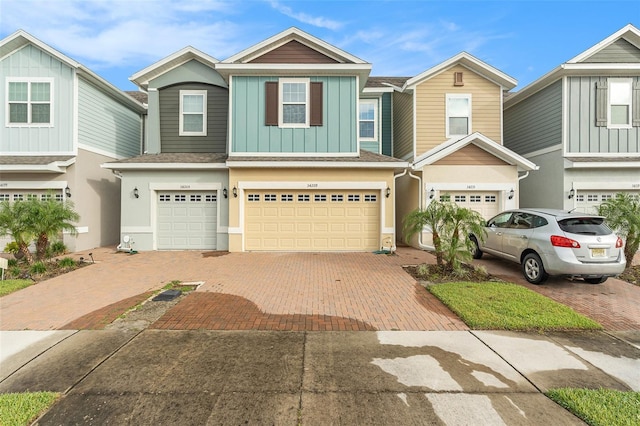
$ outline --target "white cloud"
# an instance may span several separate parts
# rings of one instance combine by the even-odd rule
[[[316,17],[303,12],[294,12],[293,9],[276,1],[271,1],[270,4],[272,8],[285,15],[300,22],[322,28],[333,30],[338,30],[344,25],[341,22],[322,17],[320,16]]]

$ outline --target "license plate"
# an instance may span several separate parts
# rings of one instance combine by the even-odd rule
[[[606,256],[606,252],[604,248],[594,248],[592,249],[591,250],[591,256],[595,258],[596,257],[604,257]]]

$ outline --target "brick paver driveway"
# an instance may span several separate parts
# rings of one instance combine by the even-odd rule
[[[419,286],[412,277],[402,270],[402,264],[415,264],[433,260],[429,254],[408,248],[400,248],[396,255],[364,253],[233,253],[209,259],[211,271],[198,291],[191,294],[152,326],[156,328],[183,329],[225,329],[294,330],[466,330],[466,326],[436,299]]]

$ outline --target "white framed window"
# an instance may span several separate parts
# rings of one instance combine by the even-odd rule
[[[446,94],[446,137],[449,138],[470,135],[472,127],[471,106],[471,94]]]
[[[179,136],[207,136],[207,90],[180,90],[180,103]]]
[[[631,119],[632,115],[632,79],[609,79],[608,98],[608,121],[607,126],[610,128],[632,128],[632,123]]]
[[[377,140],[377,119],[378,115],[377,108],[377,101],[373,100],[361,100],[359,104],[359,135],[360,139],[369,140]]]
[[[310,79],[306,78],[283,78],[279,80],[279,127],[305,128],[310,126],[309,116],[310,108],[309,109],[310,96],[309,91]]]
[[[29,126],[38,127],[49,127],[53,126],[53,78],[9,78],[6,82],[6,126],[11,127]]]

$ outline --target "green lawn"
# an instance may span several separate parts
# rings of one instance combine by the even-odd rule
[[[607,389],[592,390],[582,389],[563,388],[547,391],[547,396],[579,417],[591,426],[636,426],[640,424],[640,392],[624,392]]]
[[[52,405],[59,397],[59,393],[49,392],[38,392],[28,393],[16,393],[0,394],[0,425],[7,426],[22,426],[31,424],[34,420]]]
[[[10,279],[6,280],[0,281],[0,297],[14,292],[27,287],[35,283],[31,280],[19,279]]]
[[[455,313],[472,329],[496,330],[533,331],[569,330],[596,330],[603,329],[601,325],[590,319],[577,313],[570,308],[541,295],[524,287],[509,283],[497,282],[452,282],[431,285],[426,288]]]

